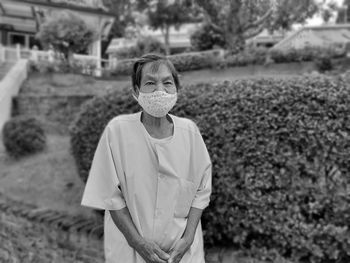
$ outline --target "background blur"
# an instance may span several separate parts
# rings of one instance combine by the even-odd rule
[[[206,0],[0,0],[0,262],[103,262],[103,229],[101,212],[81,207],[80,202],[91,162],[100,134],[109,120],[119,114],[135,112],[141,110],[130,95],[130,71],[135,58],[152,51],[166,55],[179,71],[182,87],[178,103],[172,113],[193,119],[201,130],[213,162],[213,193],[210,207],[204,212],[203,221],[207,263],[242,262],[337,263],[350,261],[349,200],[350,186],[348,157],[350,153],[350,89],[349,85],[350,19],[350,0]]]

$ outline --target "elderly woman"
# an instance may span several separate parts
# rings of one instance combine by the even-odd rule
[[[105,128],[96,150],[82,200],[82,205],[105,210],[104,229],[105,262],[112,263],[204,263],[203,238],[200,220],[204,208],[208,206],[211,192],[211,163],[209,155],[199,130],[191,120],[174,116],[168,113],[176,103],[179,86],[178,75],[172,63],[164,57],[154,54],[146,54],[135,62],[132,75],[133,95],[143,109],[139,113],[118,116],[112,119]]]

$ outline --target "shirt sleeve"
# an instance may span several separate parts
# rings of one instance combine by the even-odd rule
[[[118,177],[115,165],[116,161],[110,146],[109,134],[110,132],[108,125],[102,134],[95,152],[88,178],[83,195],[81,205],[104,210],[118,210],[127,207],[122,193],[119,188],[120,183]]]
[[[192,207],[200,209],[204,209],[209,205],[211,192],[212,192],[212,168],[211,170],[212,165],[210,164],[204,172],[200,185],[197,191],[194,199],[192,203]]]
[[[197,126],[195,126],[198,133],[198,139],[196,145],[196,163],[198,166],[198,175],[199,173],[201,178],[200,183],[191,206],[200,209],[205,209],[209,205],[211,192],[212,192],[212,165],[209,154],[204,141]]]

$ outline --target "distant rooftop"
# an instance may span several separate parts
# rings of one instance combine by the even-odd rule
[[[327,25],[315,26],[306,26],[298,30],[291,34],[274,46],[275,49],[287,48],[292,46],[297,42],[301,47],[303,42],[312,44],[313,43],[319,43],[325,45],[335,43],[346,43],[350,42],[350,24],[325,24]]]
[[[190,24],[185,24],[181,26],[178,30],[173,27],[170,27],[169,37],[170,48],[186,48],[191,46],[190,40],[190,36],[199,25],[195,23],[188,23]],[[122,38],[114,38],[111,42],[106,51],[106,53],[113,53],[120,49],[120,48],[134,46],[137,40],[133,40]],[[157,39],[164,44],[164,37],[161,30],[153,30],[147,26],[142,29],[142,35],[147,36],[151,36]]]
[[[0,0],[0,30],[3,29],[13,31],[17,31],[35,33],[38,31],[39,27],[49,10],[62,10],[66,9],[72,11],[77,12],[87,20],[95,20],[99,17],[102,24],[106,24],[103,29],[102,35],[108,34],[110,27],[113,22],[115,15],[102,5],[101,0]]]

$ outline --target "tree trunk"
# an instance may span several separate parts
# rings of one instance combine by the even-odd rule
[[[66,57],[67,61],[67,65],[70,67],[72,65],[73,59],[74,58],[73,55],[74,54],[72,50],[68,50],[67,55],[67,59]]]
[[[245,40],[242,34],[238,33],[236,34],[227,34],[226,37],[226,48],[229,54],[234,54],[238,53],[244,49],[245,45]]]
[[[229,53],[233,54],[237,53],[243,49],[244,49],[245,44],[245,40],[243,34],[243,28],[241,22],[239,18],[239,12],[241,8],[242,3],[238,0],[239,1],[231,1],[230,6],[230,10],[226,18],[225,34],[226,48],[227,48]]]
[[[166,55],[170,55],[170,47],[169,34],[169,30],[170,30],[169,26],[166,25],[165,28],[164,39],[165,49]]]

